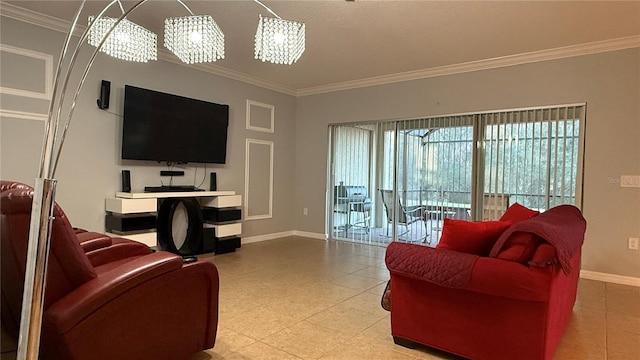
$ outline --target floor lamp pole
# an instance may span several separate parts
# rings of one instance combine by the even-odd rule
[[[44,302],[44,293],[50,244],[51,222],[53,218],[53,214],[56,180],[37,178],[35,184],[31,216],[29,240],[26,265],[19,339],[17,356],[17,360],[36,360],[38,356],[41,330],[42,314]]]

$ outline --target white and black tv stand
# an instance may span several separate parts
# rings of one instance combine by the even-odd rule
[[[169,192],[117,192],[114,197],[107,198],[105,204],[106,214],[105,223],[106,231],[113,235],[134,240],[183,255],[192,255],[214,252],[218,254],[234,251],[241,246],[241,196],[232,191],[174,191]],[[173,217],[176,212],[187,219],[187,224],[182,223]]]

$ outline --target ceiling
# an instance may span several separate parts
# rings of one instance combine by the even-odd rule
[[[216,62],[211,68],[239,77],[244,77],[296,93],[318,90],[380,78],[388,79],[408,73],[447,68],[528,54],[624,38],[631,39],[631,47],[640,46],[640,1],[416,1],[330,0],[318,1],[306,0],[290,1],[262,0],[282,18],[306,23],[306,51],[295,65],[276,65],[255,60],[253,54],[253,41],[259,14],[270,16],[268,12],[255,2],[247,0],[225,1],[184,1],[194,13],[212,15],[225,34],[225,58]],[[157,33],[161,51],[164,17],[189,15],[177,1],[150,0],[131,13],[127,18]],[[1,1],[65,20],[72,19],[80,1]],[[97,13],[108,1],[89,1],[81,18]],[[121,13],[118,6],[112,6],[107,15],[118,17]],[[121,1],[127,10],[135,1]]]

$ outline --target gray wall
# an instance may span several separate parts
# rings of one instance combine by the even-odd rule
[[[133,191],[142,190],[145,185],[160,185],[161,180],[169,180],[158,175],[167,166],[153,162],[121,160],[120,155],[124,84],[230,105],[230,123],[228,133],[227,163],[223,165],[208,164],[205,171],[203,164],[189,164],[182,167],[186,176],[173,179],[175,184],[198,184],[204,180],[202,188],[209,188],[209,172],[216,171],[219,190],[232,190],[239,194],[244,194],[245,172],[245,138],[252,138],[274,141],[274,191],[273,218],[247,221],[243,225],[243,237],[291,231],[294,178],[295,116],[296,101],[294,97],[160,60],[144,64],[125,62],[99,54],[80,95],[56,177],[59,182],[56,198],[71,220],[73,225],[99,231],[104,230],[104,199],[120,190],[120,170],[131,169]],[[0,122],[0,175],[2,179],[12,179],[32,184],[36,178],[42,142],[44,121],[1,117]],[[2,17],[1,27],[1,43],[54,55],[56,62],[65,34]],[[245,130],[246,103],[247,99],[275,105],[275,134]],[[3,73],[18,72],[25,78],[25,83],[40,83],[42,74],[28,70],[19,63],[8,62],[2,66]],[[2,108],[33,112],[36,106],[20,97],[2,95]],[[108,111],[98,109],[96,103],[102,78],[111,81],[111,102]],[[266,178],[268,174],[251,174]]]
[[[584,178],[584,214],[589,224],[583,252],[583,270],[640,278],[640,251],[627,250],[628,237],[640,237],[640,188],[621,188],[617,182],[621,175],[640,174],[640,49],[633,49],[502,68],[315,95],[298,98],[296,141],[296,218],[297,230],[324,233],[324,215],[327,151],[327,135],[327,125],[333,123],[385,119],[399,119],[433,115],[585,102],[587,106],[586,144]],[[302,216],[303,207],[309,208],[309,216]]]

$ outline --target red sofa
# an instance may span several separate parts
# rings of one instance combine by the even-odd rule
[[[391,324],[392,335],[396,344],[412,347],[419,343],[471,359],[552,359],[570,317],[576,297],[580,266],[581,248],[584,238],[586,223],[579,210],[573,206],[562,205],[530,218],[512,224],[499,237],[488,254],[475,254],[397,242],[388,245],[385,261],[390,272]]]
[[[155,252],[143,245],[121,241],[124,245],[85,252],[78,240],[78,235],[71,226],[61,208],[55,204],[52,224],[40,351],[40,359],[167,359],[187,359],[196,352],[213,347],[215,342],[218,314],[218,274],[214,264],[204,261],[184,263],[182,257],[166,252]],[[21,311],[32,197],[32,190],[17,188],[0,192],[0,216],[2,320],[3,328],[13,336],[17,336]]]

